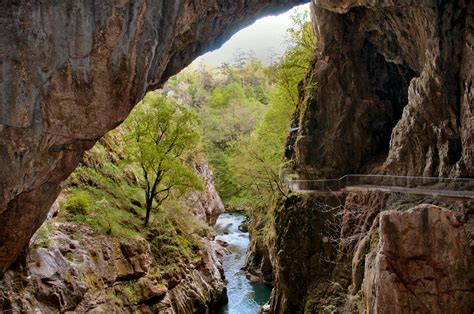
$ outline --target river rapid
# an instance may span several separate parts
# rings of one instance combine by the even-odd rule
[[[219,314],[253,314],[258,313],[260,308],[270,299],[271,289],[260,283],[252,283],[246,278],[245,271],[241,269],[244,267],[246,255],[249,243],[249,233],[241,232],[238,228],[241,223],[245,221],[245,216],[233,213],[224,213],[219,216],[216,223],[216,227],[218,231],[217,239],[225,241],[230,245],[228,247],[231,253],[226,256],[223,261],[225,276],[228,282],[227,287],[227,291],[229,302],[216,312]]]

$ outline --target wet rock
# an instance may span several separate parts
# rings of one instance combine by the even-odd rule
[[[247,279],[253,283],[257,283],[262,281],[261,280],[262,274],[261,273],[257,275],[252,275],[254,274],[247,273]],[[259,275],[261,276],[258,276]]]
[[[217,243],[223,247],[228,247],[229,245],[229,243],[223,240],[217,240]]]
[[[271,308],[270,304],[266,304],[262,307],[261,311],[262,313],[266,313],[271,312]]]
[[[241,223],[238,227],[238,231],[239,229],[240,231],[245,233],[249,232],[249,224],[248,220],[245,220],[245,221]]]

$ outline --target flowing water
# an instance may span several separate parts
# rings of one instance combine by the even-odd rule
[[[245,271],[242,270],[245,264],[246,254],[249,242],[249,234],[240,231],[238,227],[245,219],[245,215],[225,213],[220,215],[217,221],[216,226],[219,233],[218,239],[226,241],[229,245],[228,247],[231,253],[224,258],[223,265],[226,278],[228,282],[227,286],[227,290],[229,302],[216,313],[221,314],[227,313],[231,314],[253,314],[258,313],[259,309],[270,299],[271,289],[260,283],[252,283],[246,278]]]

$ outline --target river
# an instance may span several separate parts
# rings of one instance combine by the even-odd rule
[[[223,261],[225,276],[228,282],[227,289],[229,303],[217,311],[218,314],[253,314],[258,313],[259,309],[270,299],[271,289],[261,283],[252,283],[246,278],[245,271],[242,270],[245,264],[246,253],[249,245],[249,234],[239,231],[238,226],[246,219],[243,215],[231,213],[224,213],[219,216],[216,223],[218,234],[217,239],[226,241],[229,244],[228,248],[232,252],[226,256]]]

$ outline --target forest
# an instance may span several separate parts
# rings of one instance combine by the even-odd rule
[[[160,93],[165,96],[186,105],[197,113],[202,123],[200,129],[204,154],[214,172],[218,191],[228,209],[243,209],[248,210],[270,206],[276,198],[285,194],[284,188],[281,184],[281,174],[285,166],[283,160],[285,141],[289,133],[290,125],[299,96],[299,83],[304,80],[313,55],[314,47],[314,37],[307,11],[298,11],[292,16],[293,26],[287,30],[287,50],[282,58],[270,64],[264,64],[253,56],[252,52],[235,54],[233,64],[224,63],[217,67],[201,64],[189,67],[169,80]]]

